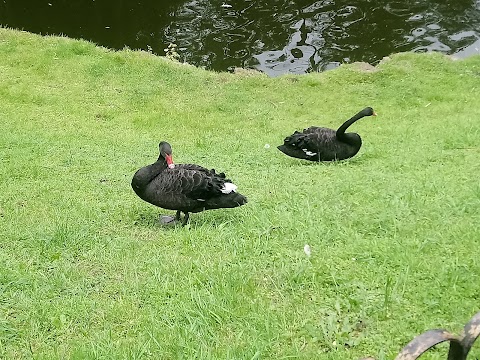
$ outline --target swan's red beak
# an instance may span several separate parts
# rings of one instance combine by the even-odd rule
[[[169,168],[172,169],[176,166],[174,165],[172,155],[166,155],[166,161]]]

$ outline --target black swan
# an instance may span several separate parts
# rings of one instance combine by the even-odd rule
[[[358,120],[366,116],[377,116],[372,107],[367,107],[348,120],[336,130],[320,127],[312,127],[305,129],[301,132],[295,131],[295,133],[289,136],[284,139],[284,144],[276,147],[287,156],[313,161],[331,161],[347,159],[352,157],[357,154],[362,144],[361,137],[356,133],[345,133],[346,129]]]
[[[247,203],[246,197],[236,192],[237,187],[230,180],[226,178],[224,173],[216,173],[214,169],[210,170],[194,164],[173,164],[172,151],[169,143],[162,141],[159,145],[160,154],[156,162],[138,170],[133,177],[131,185],[136,194],[144,201],[165,209],[177,210],[175,220],[179,222],[182,211],[185,215],[182,224],[186,225],[188,221],[190,212],[194,213],[212,209],[237,207]]]

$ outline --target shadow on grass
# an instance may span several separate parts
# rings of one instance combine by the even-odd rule
[[[188,224],[184,227],[185,229],[209,227],[216,228],[223,227],[230,224],[234,224],[236,222],[244,222],[243,216],[237,215],[229,211],[223,213],[221,209],[200,213],[191,213]],[[182,228],[181,222],[177,222],[176,224],[166,225],[161,223],[161,217],[166,215],[169,216],[175,216],[175,212],[167,210],[159,209],[161,211],[145,211],[136,213],[132,210],[130,216],[133,226],[147,228],[156,228],[164,230],[169,230]]]
[[[289,162],[283,164],[287,167],[308,166],[330,167],[348,166],[353,165],[362,164],[371,160],[372,156],[359,156],[361,157],[356,157],[349,159],[342,160],[336,161],[330,161],[322,162],[312,161],[297,159],[293,159]]]

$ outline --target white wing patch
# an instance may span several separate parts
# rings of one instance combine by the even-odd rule
[[[307,156],[314,156],[318,154],[313,152],[312,152],[306,149],[302,149]]]
[[[237,188],[237,186],[235,184],[227,182],[228,183],[225,183],[223,188],[221,190],[222,193],[227,194],[231,193],[232,192],[236,192]]]

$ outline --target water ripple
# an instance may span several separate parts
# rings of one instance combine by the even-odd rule
[[[86,2],[43,1],[39,0],[26,6],[24,0],[2,0],[0,4],[0,24],[40,33],[63,34],[73,37],[82,37],[113,48],[122,48],[126,46],[152,51],[163,55],[163,49],[171,42],[177,44],[181,60],[199,66],[222,71],[236,67],[253,67],[274,76],[286,73],[303,73],[331,69],[344,62],[363,61],[375,64],[385,56],[401,51],[435,51],[462,56],[477,54],[480,43],[480,0],[439,2],[431,0],[397,0],[388,2],[376,0],[352,2],[344,0],[186,0],[172,0],[165,2],[154,0],[138,0],[134,2],[117,2],[113,0]]]
[[[200,61],[200,65],[212,68],[243,66],[254,67],[273,76],[288,73],[302,73],[332,68],[343,62],[364,61],[375,63],[385,56],[398,51],[437,51],[449,53],[464,49],[479,40],[478,27],[480,21],[479,0],[473,6],[441,5],[431,2],[409,1],[395,1],[380,5],[376,1],[364,2],[353,5],[344,1],[322,0],[299,6],[297,1],[231,1],[232,8],[222,16],[214,16],[210,13],[204,13],[201,20],[196,23],[177,15],[175,19],[177,28],[192,30],[167,34],[173,42],[190,44],[189,52],[184,54],[186,61],[198,63],[197,53],[202,44],[208,44],[208,48],[218,55],[213,59],[209,57]],[[216,2],[198,1],[201,8],[208,8],[207,3],[212,4]],[[196,33],[195,42],[187,38]],[[210,32],[202,33],[202,28],[209,28]],[[233,47],[235,51],[229,51],[228,47]],[[215,4],[210,7],[214,13]]]

